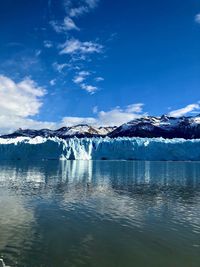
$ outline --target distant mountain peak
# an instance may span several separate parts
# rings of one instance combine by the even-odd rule
[[[135,119],[123,124],[119,127],[113,126],[99,127],[86,124],[80,124],[73,126],[65,126],[60,128],[56,130],[44,129],[39,130],[27,129],[22,129],[20,128],[13,133],[6,135],[0,137],[5,138],[11,138],[23,136],[32,138],[37,136],[46,137],[58,137],[64,139],[74,137],[80,138],[85,137],[105,137],[107,136],[112,138],[115,137],[152,137],[175,138],[186,138],[184,139],[200,138],[200,115],[193,116],[183,116],[178,118],[165,115],[160,116],[147,116]]]
[[[178,118],[165,115],[155,117],[157,116],[147,116],[140,118],[138,118],[122,125],[109,134],[107,134],[111,137],[152,137],[175,138],[183,138],[187,139],[196,138],[200,138],[200,115],[194,116],[195,117],[187,116],[189,117],[183,116]]]
[[[74,137],[103,137],[105,136],[115,129],[117,128],[115,127],[98,127],[85,124],[77,124],[79,125],[71,126],[67,127],[67,126],[62,127],[56,130],[44,129],[39,130],[29,129],[22,129],[20,128],[14,132],[13,133],[1,136],[3,138],[13,138],[22,136],[23,137],[29,137],[33,138],[37,136],[46,137],[57,137],[65,139],[67,138]]]

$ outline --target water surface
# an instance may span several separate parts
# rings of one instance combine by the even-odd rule
[[[164,162],[120,161],[52,161],[30,162],[16,161],[16,162],[0,162],[0,257],[4,258],[5,262],[13,267],[77,267],[82,266],[93,267],[200,267],[200,162]]]

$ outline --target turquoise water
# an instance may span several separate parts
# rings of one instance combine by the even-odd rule
[[[12,267],[77,267],[81,266],[94,267],[200,267],[200,162],[170,162],[116,161],[53,161],[29,162],[17,161],[8,163],[0,162],[0,257],[4,258],[5,262]]]

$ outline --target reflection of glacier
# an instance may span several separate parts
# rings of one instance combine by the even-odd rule
[[[0,162],[0,187],[7,187],[11,186],[15,189],[20,189],[21,186],[32,186],[35,188],[39,186],[44,186],[47,191],[49,185],[54,186],[58,184],[73,185],[78,183],[83,184],[103,185],[108,184],[117,189],[122,187],[127,188],[131,186],[143,185],[176,186],[187,186],[198,187],[200,182],[200,164],[196,162],[152,161],[96,161],[74,160],[68,161],[37,161],[33,162],[29,161],[4,161]]]
[[[75,161],[61,161],[60,166],[61,167],[62,181],[68,181],[69,183],[72,182],[72,183],[80,181],[84,181],[90,182],[92,179],[92,172],[93,162],[91,161],[79,161],[73,160]]]
[[[192,198],[199,196],[200,168],[200,164],[195,162],[174,162],[126,161],[78,161],[44,161],[32,163],[28,163],[21,161],[13,162],[8,165],[2,162],[0,165],[0,187],[5,187],[15,192],[19,191],[30,196],[34,195],[46,200],[50,201],[59,195],[60,199],[60,208],[67,210],[73,209],[77,206],[86,204],[92,210],[96,213],[117,218],[127,216],[131,219],[136,216],[138,221],[142,222],[141,211],[138,213],[140,202],[137,198],[142,196],[143,201],[151,196],[151,200],[156,201],[157,205],[159,204],[163,205],[166,194],[170,194],[172,199],[177,196],[181,198],[185,196],[185,190],[189,187]],[[198,206],[199,199],[196,203]]]
[[[46,222],[51,221],[51,225],[56,228],[68,227],[76,233],[81,229],[89,228],[93,229],[95,222],[119,222],[128,227],[137,227],[140,231],[147,229],[154,222],[162,217],[171,218],[175,221],[174,228],[180,223],[199,234],[200,230],[200,164],[195,162],[115,161],[75,161],[70,161],[13,161],[9,163],[5,161],[0,161],[0,250],[14,256],[13,251],[18,253],[20,260],[36,251],[38,253],[42,243],[47,243],[45,238],[46,230]],[[11,256],[11,266],[15,266]],[[18,266],[29,266],[22,264]]]
[[[157,138],[117,138],[113,139],[107,138],[83,138],[81,139],[73,138],[66,140],[55,138],[45,138],[37,137],[33,139],[20,137],[15,139],[0,139],[0,159],[43,159],[70,159],[87,160],[110,159],[115,160],[119,159],[132,160],[200,160],[200,140],[169,139]]]

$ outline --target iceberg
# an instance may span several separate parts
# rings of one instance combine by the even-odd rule
[[[33,138],[25,137],[16,137],[18,138],[4,139],[0,138],[0,160],[15,160],[20,159],[27,160],[50,160],[54,159],[69,160],[161,160],[188,161],[186,160],[196,161],[200,160],[200,139],[184,140],[186,139],[142,138],[130,138],[126,137],[110,138],[109,137],[103,138],[70,138],[65,140],[55,137],[50,138],[38,137]]]

